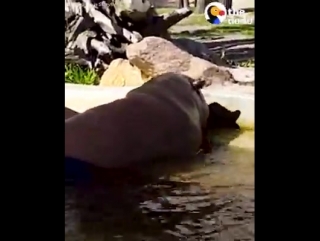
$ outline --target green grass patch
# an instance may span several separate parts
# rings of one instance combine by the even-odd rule
[[[190,16],[180,21],[177,25],[184,26],[189,25],[193,25],[208,26],[208,27],[213,25],[211,24],[205,19],[204,14],[191,14]]]
[[[238,25],[221,24],[211,28],[210,31],[222,34],[232,34],[236,33],[249,36],[254,36],[254,25],[250,24],[236,24]]]
[[[203,29],[191,31],[185,31],[178,33],[174,33],[173,31],[172,35],[179,37],[212,37],[216,36],[218,37],[222,35],[233,34],[241,34],[250,37],[254,37],[254,26],[250,24],[229,25],[220,24],[222,25],[213,26],[212,25],[210,29]]]
[[[99,84],[99,78],[98,74],[94,71],[76,64],[65,64],[65,83],[81,84],[86,85],[95,85]]]
[[[254,68],[255,66],[255,59],[253,58],[251,59],[250,59],[246,61],[240,63],[239,66],[249,68]]]

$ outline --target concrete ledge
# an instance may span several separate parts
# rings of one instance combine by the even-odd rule
[[[210,87],[204,89],[203,93],[207,103],[217,102],[231,110],[239,109],[242,113],[238,122],[243,127],[253,129],[254,127],[254,88],[244,87],[235,88],[231,86],[221,87],[210,86]],[[129,91],[137,87],[110,87],[90,86],[70,84],[65,84],[65,107],[67,107],[78,112],[82,112],[95,106],[111,102],[120,98],[124,98],[128,91]]]
[[[230,110],[240,110],[241,112],[240,119],[239,117],[238,124],[243,128],[250,129],[254,129],[254,87],[242,87],[239,89],[235,89],[231,87],[208,87],[202,91],[207,102],[208,103],[217,102]]]

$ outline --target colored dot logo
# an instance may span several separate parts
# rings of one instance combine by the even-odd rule
[[[222,23],[226,18],[227,14],[227,11],[224,5],[218,2],[212,2],[207,5],[204,12],[205,17],[208,22],[215,25]]]

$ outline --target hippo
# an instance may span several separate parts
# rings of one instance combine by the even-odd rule
[[[79,113],[69,108],[65,107],[65,119],[67,119],[76,115],[79,114]]]
[[[209,108],[200,90],[205,85],[205,81],[197,81],[183,75],[174,73],[166,73],[153,78],[139,87],[134,89],[127,93],[126,97],[115,101],[92,108],[80,114],[75,115],[65,120],[65,158],[70,161],[65,165],[69,171],[75,162],[81,162],[79,171],[88,164],[104,168],[119,168],[137,164],[144,161],[151,161],[161,159],[190,157],[196,154],[203,146],[208,150],[208,143],[206,139],[206,127],[209,114]]]
[[[208,105],[209,109],[209,116],[207,122],[207,130],[224,129],[240,129],[240,127],[236,122],[240,116],[242,111],[238,110],[232,111],[229,110],[225,107],[216,102],[215,102]]]

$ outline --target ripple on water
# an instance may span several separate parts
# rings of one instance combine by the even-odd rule
[[[182,240],[195,241],[208,240],[212,241],[217,240],[254,240],[254,156],[253,133],[248,132],[232,138],[225,134],[214,140],[216,147],[213,154],[206,156],[204,160],[200,160],[175,164],[171,163],[159,166],[155,165],[151,168],[147,168],[150,175],[139,174],[132,174],[135,181],[128,182],[128,172],[121,178],[121,173],[117,173],[117,179],[125,181],[110,185],[109,180],[65,187],[65,234],[66,240],[81,240],[96,241],[100,240],[147,241],[159,241]],[[164,177],[158,178],[164,173],[172,173]]]

